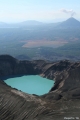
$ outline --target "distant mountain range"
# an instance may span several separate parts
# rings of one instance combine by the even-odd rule
[[[0,28],[13,27],[18,27],[31,26],[37,26],[45,24],[43,23],[38,21],[32,20],[26,20],[28,21],[24,21],[19,23],[9,23],[11,24],[8,23],[0,22]]]
[[[6,27],[10,24],[8,24],[4,22],[0,22],[0,27]]]
[[[13,27],[20,27],[33,26],[44,26],[56,28],[62,28],[60,29],[65,28],[80,28],[80,22],[74,18],[72,17],[70,18],[65,21],[58,23],[43,23],[38,21],[32,20],[30,20],[18,23],[11,24],[3,23],[5,22],[0,22],[0,28]]]
[[[27,25],[42,25],[43,23],[38,21],[32,20],[28,20],[20,23],[18,24]]]

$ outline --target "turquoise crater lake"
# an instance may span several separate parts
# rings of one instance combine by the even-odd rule
[[[6,81],[5,79],[5,83],[9,85],[13,88],[17,88],[17,89],[30,94],[42,95],[49,92],[49,91],[54,84],[54,81],[52,80],[50,80],[46,78],[44,78],[38,75],[28,75],[26,76],[16,77],[7,79]]]

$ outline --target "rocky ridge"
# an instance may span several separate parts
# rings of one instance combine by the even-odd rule
[[[37,74],[50,79],[55,80],[55,84],[47,94],[40,96],[34,95],[30,95],[21,91],[14,89],[7,85],[2,81],[0,79],[0,119],[3,120],[64,120],[64,117],[67,117],[67,119],[71,117],[72,117],[75,119],[77,118],[75,117],[80,117],[80,62],[71,62],[67,60],[57,62],[53,63],[50,63],[46,61],[41,60],[29,61],[20,61],[8,55],[1,55],[0,58],[0,77],[4,76],[17,75],[37,75]]]

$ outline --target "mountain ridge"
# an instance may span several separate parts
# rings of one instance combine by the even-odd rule
[[[14,27],[18,26],[18,27],[26,25],[26,26],[29,25],[27,26],[31,25],[29,26],[34,25],[34,26],[37,25],[52,25],[50,24],[54,25],[52,24],[56,25],[55,28],[56,26],[60,27],[64,27],[62,26],[67,27],[68,24],[68,28],[70,24],[71,26],[71,24],[76,27],[76,24],[78,28],[78,25],[80,22],[76,19],[72,17],[71,17],[65,21],[61,22],[59,22],[53,23],[55,22],[51,23],[53,22],[49,23],[44,23],[39,21],[33,20],[28,20],[21,22],[16,23],[12,23],[0,22],[0,27],[9,27],[14,26]],[[74,25],[74,23],[75,23],[75,24]],[[60,25],[58,25],[58,24],[59,24]]]

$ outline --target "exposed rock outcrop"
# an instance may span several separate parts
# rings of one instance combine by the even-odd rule
[[[58,63],[54,63],[53,67],[52,67],[53,69],[50,69],[47,73],[48,78],[50,77],[55,79],[55,85],[51,88],[50,93],[49,95],[49,93],[48,92],[47,97],[48,99],[48,95],[51,96],[50,94],[52,94],[51,93],[51,91],[53,96],[53,92],[55,94],[57,94],[62,97],[58,97],[61,98],[68,99],[75,98],[73,99],[80,98],[80,64],[79,62],[75,63],[74,63],[67,61],[62,61]],[[56,66],[58,66],[56,71],[54,71],[54,68]],[[46,76],[46,72],[42,75],[45,76]],[[53,73],[51,77],[50,74],[52,71]],[[46,96],[45,94],[44,96]],[[55,97],[54,98],[55,100]]]
[[[3,81],[0,81],[0,119],[3,120],[64,120],[64,117],[68,118],[72,117],[75,119],[77,118],[75,117],[80,117],[80,62],[71,62],[66,60],[53,63],[50,63],[46,61],[41,60],[31,61],[20,61],[8,55],[3,55],[1,56],[0,57],[0,77],[4,76],[15,75],[22,75],[26,74],[27,75],[31,75],[38,74],[44,77],[46,77],[53,80],[54,78],[55,82],[55,85],[51,88],[50,92],[44,95],[40,96],[34,95],[30,95],[26,93],[24,93],[16,89],[14,89],[5,84]]]

